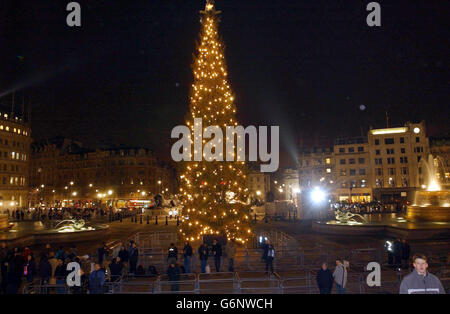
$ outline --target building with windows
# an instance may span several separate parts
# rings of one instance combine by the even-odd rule
[[[304,148],[299,152],[297,167],[299,175],[299,190],[305,190],[313,188],[317,186],[321,186],[329,190],[334,189],[336,179],[335,178],[336,171],[335,170],[335,160],[332,147],[316,147],[312,148]]]
[[[0,112],[0,205],[0,211],[10,210],[27,205],[29,178],[30,152],[30,147],[32,140],[31,135],[31,131],[29,123],[24,117],[20,117],[13,113]]]
[[[114,207],[133,199],[146,199],[151,195],[160,194],[164,196],[175,192],[175,172],[172,168],[160,163],[151,150],[143,148],[117,147],[92,150],[83,148],[80,143],[61,138],[56,138],[32,144],[32,150],[31,173],[30,177],[33,199],[32,206],[42,203],[48,206],[71,206],[75,204],[82,206],[94,203],[107,202]]]
[[[365,202],[374,200],[387,201],[412,199],[413,192],[420,188],[424,188],[425,180],[422,160],[426,159],[430,153],[442,157],[437,158],[442,170],[441,177],[445,177],[448,172],[448,149],[441,140],[430,152],[430,144],[426,132],[425,122],[416,123],[407,123],[401,127],[377,129],[371,129],[366,136],[350,138],[337,138],[332,149],[324,148],[301,149],[298,158],[298,166],[300,189],[310,189],[317,186],[325,188],[329,195],[337,201]]]
[[[353,202],[359,202],[364,201],[369,203],[372,199],[372,191],[370,186],[371,178],[371,169],[369,166],[369,147],[367,137],[358,137],[354,138],[341,138],[336,140],[334,146],[335,172],[336,181],[334,193],[337,200],[342,201],[350,200]]]
[[[411,192],[421,187],[424,183],[421,177],[420,160],[426,158],[430,153],[430,148],[429,141],[426,135],[425,123],[423,121],[419,123],[407,123],[402,127],[378,129],[373,129],[368,132],[370,163],[373,173],[370,184],[373,190],[374,197],[380,200],[388,200],[397,199],[410,196]]]
[[[260,172],[259,165],[250,165],[248,174],[247,179],[247,185],[249,189],[249,195],[250,199],[254,201],[257,200],[263,202],[270,201],[271,197],[270,193],[271,191],[270,178],[270,174],[264,172]]]

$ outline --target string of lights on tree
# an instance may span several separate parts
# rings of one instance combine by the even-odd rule
[[[252,234],[249,224],[248,206],[246,202],[248,195],[248,189],[246,185],[246,166],[244,162],[238,161],[229,162],[225,161],[205,160],[206,156],[200,161],[185,162],[181,180],[180,192],[185,215],[179,230],[185,240],[200,240],[205,235],[226,236],[228,240],[233,239],[244,244]],[[192,85],[190,99],[190,112],[185,122],[194,135],[194,118],[202,118],[202,128],[216,125],[222,127],[225,134],[225,126],[236,126],[234,97],[227,79],[227,69],[224,56],[224,44],[220,41],[218,33],[219,11],[214,10],[214,0],[207,0],[206,7],[202,13],[200,37],[193,66],[194,81]],[[236,156],[235,148],[226,152],[230,156]],[[205,144],[205,139],[197,138]],[[191,138],[192,145],[196,138]]]

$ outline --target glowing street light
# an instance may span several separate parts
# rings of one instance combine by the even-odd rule
[[[70,185],[73,185],[75,183],[72,181],[71,180]]]
[[[92,187],[93,186],[92,182],[90,185],[89,183],[89,187]]]
[[[311,198],[314,203],[318,204],[322,203],[325,199],[326,198],[326,194],[323,190],[318,187],[315,187],[314,190],[311,191]]]
[[[77,192],[73,192],[72,195],[75,196],[77,195]]]
[[[256,193],[259,197],[261,195],[261,191],[256,191]]]
[[[108,195],[112,195],[113,193],[112,189],[111,191],[110,189],[108,192]]]

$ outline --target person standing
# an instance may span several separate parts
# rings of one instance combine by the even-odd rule
[[[331,294],[332,289],[334,280],[333,278],[333,274],[331,272],[328,268],[326,262],[324,262],[321,268],[318,272],[316,278],[320,294]]]
[[[1,284],[1,290],[4,294],[5,293],[7,281],[8,263],[8,261],[10,257],[10,253],[5,242],[2,242],[0,246],[0,264]]]
[[[171,262],[168,268],[167,273],[168,277],[170,282],[174,282],[171,285],[171,291],[179,291],[179,285],[178,281],[180,280],[180,270],[178,266],[177,266],[175,262]]]
[[[236,252],[236,249],[235,240],[233,239],[226,245],[225,250],[226,256],[228,260],[228,270],[231,272],[235,271],[234,270],[234,260]]]
[[[40,279],[41,286],[42,285],[48,285],[52,276],[52,267],[49,261],[48,260],[47,254],[45,251],[41,253],[39,262],[38,267],[38,272]]]
[[[125,275],[128,271],[128,267],[129,257],[129,253],[124,244],[122,243],[121,242],[121,247],[119,252],[118,253],[118,257],[120,258],[121,262],[123,264],[124,270]]]
[[[345,294],[346,290],[347,280],[347,270],[345,266],[342,262],[341,260],[336,260],[336,267],[333,273],[333,277],[336,284],[336,289],[338,294]]]
[[[120,278],[122,275],[123,268],[123,264],[120,259],[120,257],[115,257],[109,265],[110,273],[110,278],[111,282],[115,282],[120,280]]]
[[[23,273],[29,285],[32,285],[34,277],[36,273],[36,266],[33,254],[28,254],[30,255],[27,255],[26,261],[23,266]]]
[[[131,245],[129,252],[129,269],[130,273],[134,274],[136,273],[136,269],[139,256],[139,252],[137,246],[135,242],[134,241]]]
[[[402,268],[406,269],[410,266],[408,266],[410,255],[410,247],[405,238],[404,240],[403,238],[401,246],[402,254]]]
[[[402,251],[402,245],[400,239],[396,239],[394,242],[393,246],[394,260],[394,267],[397,269],[401,267]]]
[[[54,275],[56,270],[56,268],[58,265],[58,261],[55,257],[55,254],[52,250],[49,255],[48,263],[49,262],[51,266],[51,275],[49,283],[52,284],[56,284],[56,279]]]
[[[94,267],[94,271],[90,273],[89,280],[89,290],[90,294],[103,294],[104,292],[104,285],[106,280],[105,277],[105,273],[101,268],[101,267],[100,263],[96,263]]]
[[[168,251],[168,256],[167,260],[169,265],[172,263],[176,264],[177,262],[178,254],[178,250],[174,243],[171,243],[169,248]]]
[[[401,283],[399,293],[402,294],[445,294],[445,291],[443,287],[441,282],[438,277],[432,274],[427,271],[428,267],[427,258],[424,254],[417,254],[413,256],[413,262],[414,270],[409,274],[404,277]]]
[[[191,261],[193,253],[192,247],[191,246],[189,242],[186,242],[184,247],[183,250],[184,264],[185,272],[187,273],[191,273]]]
[[[66,292],[66,286],[65,288],[66,283],[67,269],[66,265],[62,259],[58,259],[57,262],[58,263],[55,270],[54,276],[56,280],[56,284],[60,287],[57,288],[57,293],[60,294],[65,294]]]
[[[209,253],[208,250],[206,243],[204,243],[199,247],[198,251],[200,262],[201,268],[201,272],[204,273],[206,272],[206,267]]]
[[[275,256],[275,251],[274,246],[270,243],[269,239],[266,243],[267,245],[264,253],[266,265],[265,269],[267,274],[269,270],[269,267],[272,274],[273,272],[273,263]]]
[[[215,238],[213,241],[212,253],[213,252],[215,264],[216,272],[220,272],[221,261],[222,253],[222,247]]]

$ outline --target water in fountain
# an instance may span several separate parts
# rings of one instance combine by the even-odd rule
[[[430,154],[429,154],[427,159],[422,159],[419,164],[422,168],[422,172],[425,172],[427,177],[427,181],[426,190],[429,191],[440,191],[441,189],[438,178],[437,177],[437,170],[434,163],[434,159],[432,155]]]

